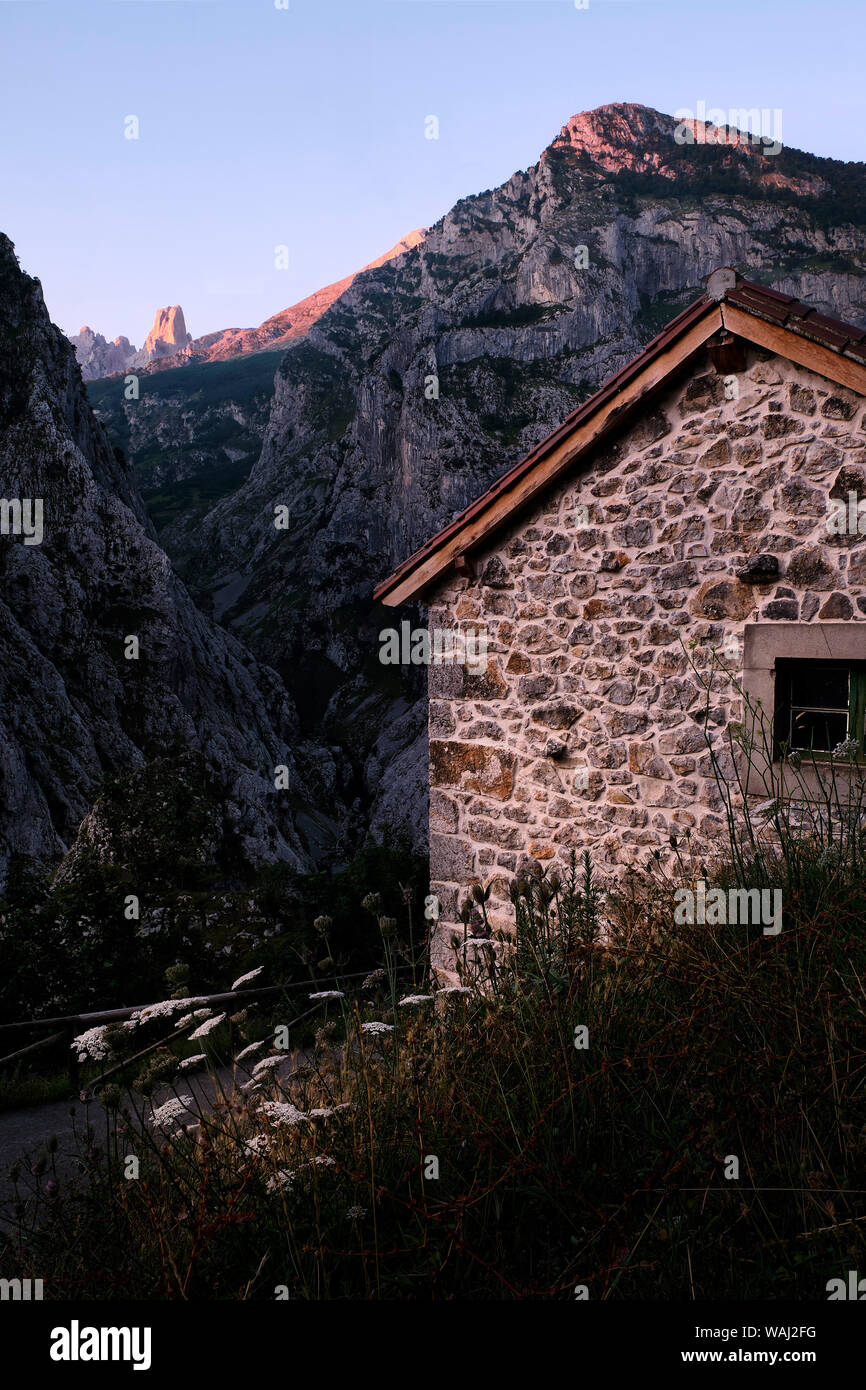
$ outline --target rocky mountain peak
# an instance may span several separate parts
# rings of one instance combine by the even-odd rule
[[[154,355],[144,368],[148,372],[158,372],[181,364],[213,362],[254,353],[286,347],[292,342],[306,335],[322,316],[353,284],[358,275],[377,269],[420,245],[426,234],[427,228],[416,228],[409,232],[387,251],[359,270],[314,292],[302,300],[270,317],[256,328],[231,328],[211,333],[196,339],[190,339],[182,349],[172,349],[173,354],[180,353],[176,360],[166,355]]]
[[[612,103],[573,115],[550,146],[550,150],[560,150],[566,147],[584,156],[601,171],[616,172],[625,169],[651,169],[658,164],[652,157],[653,148],[662,140],[672,141],[677,122],[673,118],[650,108],[635,103]]]
[[[709,108],[705,102],[697,102],[694,112],[681,108],[678,118],[635,103],[613,103],[573,115],[541,157],[541,164],[565,157],[584,175],[589,174],[600,180],[615,174],[658,174],[671,179],[689,178],[706,166],[706,160],[695,156],[695,147],[716,146],[721,165],[737,172],[740,177],[759,178],[801,194],[820,193],[830,188],[825,180],[793,182],[780,176],[770,161],[783,149],[780,113],[763,110]]]
[[[145,341],[142,351],[147,361],[160,357],[172,355],[192,341],[191,335],[187,332],[182,308],[178,304],[157,309],[152,328]]]
[[[357,271],[312,293],[304,299],[272,316],[255,328],[231,328],[216,331],[195,339],[187,332],[183,311],[178,304],[157,310],[152,328],[140,351],[124,337],[115,338],[113,345],[86,325],[71,339],[85,380],[93,380],[132,369],[149,373],[184,365],[218,361],[253,353],[283,348],[305,335],[330,307],[354,282],[358,275],[375,270],[419,247],[428,229],[421,227],[412,230],[381,255]]]

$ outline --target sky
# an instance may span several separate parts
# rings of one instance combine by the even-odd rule
[[[51,318],[70,335],[86,323],[109,338],[123,333],[140,347],[159,307],[179,302],[193,336],[232,326],[249,327],[375,258],[412,228],[435,223],[459,198],[496,186],[532,163],[572,114],[614,101],[639,102],[665,112],[706,107],[779,109],[784,144],[844,160],[866,160],[862,64],[866,26],[865,0],[732,0],[702,5],[693,0],[589,0],[587,9],[559,0],[0,0],[0,229],[12,238],[24,269],[41,279]],[[438,119],[438,139],[428,139],[430,115]]]

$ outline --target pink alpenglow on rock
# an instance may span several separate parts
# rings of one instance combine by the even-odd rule
[[[141,354],[146,362],[160,357],[173,355],[192,341],[191,335],[187,332],[182,308],[178,304],[157,310],[152,328],[145,341]]]

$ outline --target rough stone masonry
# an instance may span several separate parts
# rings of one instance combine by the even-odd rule
[[[711,767],[710,743],[726,776],[732,771],[726,728],[743,717],[736,655],[746,620],[824,623],[866,618],[866,536],[830,533],[827,522],[830,497],[866,496],[863,398],[763,349],[749,348],[734,399],[706,355],[617,441],[550,491],[543,506],[513,525],[476,558],[475,577],[449,577],[432,594],[430,627],[480,625],[487,629],[489,661],[483,676],[455,666],[430,667],[430,886],[442,905],[433,963],[447,965],[447,946],[470,881],[492,882],[490,920],[503,927],[512,919],[507,900],[508,881],[532,861],[567,863],[570,850],[589,850],[602,877],[615,878],[687,829],[709,852],[725,835],[723,804]],[[700,676],[715,669],[709,701]],[[732,673],[732,680],[717,670],[715,653]]]

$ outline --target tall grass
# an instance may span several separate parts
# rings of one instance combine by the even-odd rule
[[[758,827],[737,799],[735,778],[726,816],[731,844],[710,866],[702,862],[688,835],[605,898],[587,853],[561,877],[540,870],[512,887],[513,932],[492,934],[487,913],[489,886],[474,886],[457,937],[458,987],[425,985],[405,924],[381,915],[375,896],[364,901],[380,927],[384,964],[359,987],[304,1004],[322,1012],[315,1038],[289,1074],[273,1047],[242,1058],[212,1106],[180,1105],[176,1116],[143,1097],[134,1110],[118,1089],[102,1095],[115,1118],[81,1144],[86,1180],[69,1183],[61,1174],[19,1172],[15,1228],[0,1255],[2,1274],[44,1278],[47,1297],[178,1299],[573,1299],[746,1299],[825,1298],[827,1281],[866,1265],[866,906],[862,876],[863,830],[858,795],[829,792],[833,823],[781,810]],[[778,886],[784,895],[783,930],[769,937],[758,924],[677,925],[674,894],[700,876],[722,887]],[[138,1179],[123,1177],[130,1152],[142,1160]]]

